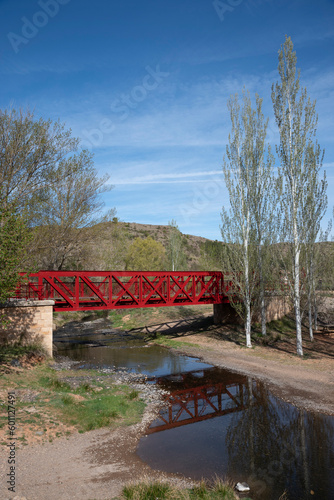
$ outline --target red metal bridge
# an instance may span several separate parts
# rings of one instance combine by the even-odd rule
[[[224,275],[220,272],[180,272],[106,271],[41,271],[29,275],[23,274],[24,280],[19,286],[16,291],[15,297],[20,298],[44,300],[49,299],[55,301],[54,310],[61,311],[96,310],[170,306],[229,303],[228,290],[232,283],[224,280]]]

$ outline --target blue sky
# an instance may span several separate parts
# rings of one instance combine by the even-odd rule
[[[94,154],[96,167],[101,174],[108,173],[115,189],[104,195],[107,208],[115,207],[119,218],[123,221],[164,225],[174,218],[182,232],[220,240],[220,208],[229,204],[221,167],[230,128],[230,123],[226,104],[230,94],[241,93],[244,85],[254,97],[256,91],[264,100],[264,113],[269,116],[268,142],[278,143],[278,135],[272,112],[271,85],[278,80],[278,51],[287,33],[292,39],[297,55],[297,64],[301,71],[301,84],[307,87],[311,99],[316,99],[319,118],[318,139],[325,152],[324,166],[327,172],[329,208],[326,220],[330,217],[334,199],[334,0],[324,0],[152,0],[94,0],[0,0],[0,23],[1,27],[0,60],[1,85],[0,108],[28,106],[43,118],[60,119]]]

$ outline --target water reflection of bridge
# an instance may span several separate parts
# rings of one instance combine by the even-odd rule
[[[229,377],[219,381],[217,375],[217,368],[206,370],[202,370],[160,378],[158,381],[163,387],[172,389],[172,392],[166,398],[166,405],[161,409],[158,417],[151,425],[146,434],[150,434],[230,414],[241,411],[248,407],[252,404],[256,404],[256,399],[252,390],[246,377],[237,374],[229,375]],[[175,386],[183,386],[182,389],[173,390]]]

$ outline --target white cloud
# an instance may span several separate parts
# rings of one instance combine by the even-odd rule
[[[200,177],[207,177],[221,175],[223,171],[218,170],[216,171],[188,172],[178,173],[169,173],[155,174],[130,178],[114,178],[113,183],[117,185],[142,184],[146,184],[159,183],[163,184],[168,183],[189,183],[189,179],[192,182],[203,182],[203,179],[199,180],[193,178]]]

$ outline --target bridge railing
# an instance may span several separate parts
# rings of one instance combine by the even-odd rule
[[[175,272],[139,271],[41,271],[26,276],[26,282],[20,285],[16,292],[16,297],[38,299],[51,299],[55,301],[55,310],[115,309],[123,308],[186,305],[207,304],[215,304],[227,301],[223,274],[219,272],[200,271],[192,272],[181,271]]]

